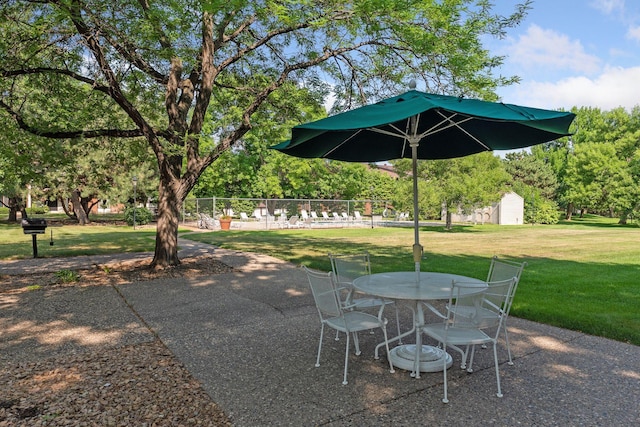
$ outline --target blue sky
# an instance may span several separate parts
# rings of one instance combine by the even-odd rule
[[[500,73],[506,75],[517,75],[521,77],[521,84],[499,89],[498,93],[504,102],[551,109],[587,106],[608,110],[621,106],[629,110],[635,106],[640,106],[640,0],[535,0],[527,16],[519,26],[508,31],[507,39],[487,41],[487,46],[493,53],[507,56]],[[502,14],[508,14],[520,0],[495,0],[495,11]]]

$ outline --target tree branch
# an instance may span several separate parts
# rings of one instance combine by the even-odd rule
[[[145,136],[140,129],[132,129],[128,130],[118,129],[103,129],[85,130],[63,131],[45,130],[29,125],[20,114],[12,110],[4,101],[0,100],[0,107],[8,113],[22,131],[23,130],[31,134],[47,138],[57,139],[80,138],[93,138],[106,136],[107,137],[115,137],[128,138]]]
[[[95,90],[109,94],[109,87],[107,86],[98,84],[95,80],[81,75],[69,70],[59,69],[47,67],[37,67],[35,68],[12,70],[4,70],[0,71],[0,77],[9,77],[36,74],[44,74],[51,73],[64,75],[91,86]]]

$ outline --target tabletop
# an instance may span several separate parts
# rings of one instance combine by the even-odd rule
[[[417,278],[417,273],[413,271],[397,272],[378,273],[356,278],[353,282],[353,287],[360,291],[372,295],[392,299],[419,300],[434,300],[449,299],[453,282],[462,282],[471,287],[461,295],[476,293],[473,289],[477,287],[477,291],[483,290],[488,286],[485,281],[474,278],[449,273],[419,272],[419,284]]]

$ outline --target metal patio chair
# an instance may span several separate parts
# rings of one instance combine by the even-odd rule
[[[336,286],[332,272],[326,273],[315,272],[303,266],[308,278],[311,289],[321,322],[321,329],[317,357],[315,366],[319,368],[325,325],[339,332],[344,332],[346,337],[344,371],[342,385],[348,384],[347,378],[350,343],[350,337],[353,336],[356,356],[361,354],[357,332],[379,328],[383,331],[391,374],[395,371],[389,356],[389,349],[386,328],[386,319],[382,319],[382,307],[376,316],[356,310],[351,310],[340,303],[339,290]]]
[[[422,332],[433,338],[441,344],[443,349],[452,348],[462,355],[461,367],[471,373],[476,344],[477,345],[492,343],[497,387],[497,396],[502,398],[497,350],[497,342],[504,319],[503,308],[513,290],[516,281],[515,277],[509,279],[489,283],[489,287],[470,296],[461,297],[462,292],[472,287],[478,289],[476,284],[471,285],[459,282],[453,282],[446,315],[441,315],[445,321],[424,326]],[[447,367],[448,359],[443,357],[444,381],[444,391],[443,402],[448,403]],[[487,327],[494,327],[496,332],[490,335],[485,332]],[[465,305],[463,310],[459,305],[463,302],[467,303],[473,299],[473,305]],[[468,368],[465,363],[470,356]],[[474,307],[476,310],[469,310],[468,307]]]
[[[401,335],[398,309],[394,301],[377,297],[355,293],[353,286],[353,280],[359,277],[371,274],[371,265],[369,252],[365,252],[355,254],[341,254],[329,253],[328,256],[330,260],[333,273],[338,286],[344,288],[346,292],[341,299],[343,306],[351,306],[357,309],[365,309],[379,307],[384,307],[393,304],[395,310],[397,331],[399,337]]]
[[[495,315],[499,315],[503,317],[501,325],[505,338],[506,347],[508,354],[508,364],[513,365],[507,329],[507,320],[520,279],[522,273],[527,264],[526,262],[518,262],[499,259],[496,255],[492,258],[487,278],[488,283],[509,279],[515,277],[516,281],[508,299],[504,301],[499,313],[488,312],[483,314],[486,318]],[[459,303],[456,309],[460,315],[465,315],[465,312],[474,311],[473,300],[466,301],[464,298]],[[495,297],[494,304],[498,304],[500,297]],[[493,294],[489,294],[489,299]]]

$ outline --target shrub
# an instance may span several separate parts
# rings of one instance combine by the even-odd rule
[[[148,208],[138,207],[135,210],[135,215],[136,225],[142,225],[147,224],[153,220],[154,216],[152,212]],[[128,207],[124,213],[124,217],[127,224],[131,226],[133,225],[134,209],[133,207]]]
[[[560,215],[559,212],[559,207],[555,201],[544,199],[540,199],[536,201],[535,206],[527,202],[525,213],[525,223],[554,224],[558,223]]]
[[[36,215],[42,215],[48,213],[49,209],[48,206],[32,206],[31,208],[27,208],[26,211],[29,216]]]

